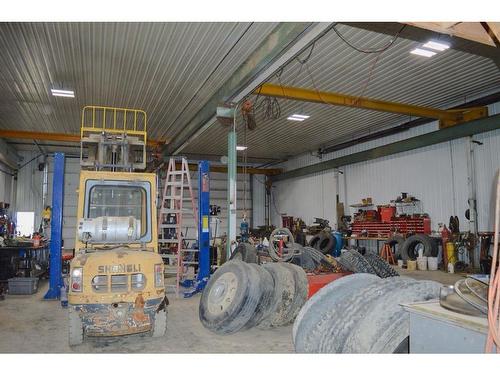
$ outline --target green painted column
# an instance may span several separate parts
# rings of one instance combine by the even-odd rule
[[[237,167],[236,132],[231,130],[228,135],[228,160],[227,177],[228,185],[227,190],[228,194],[227,199],[228,216],[227,223],[228,224],[227,233],[228,238],[227,243],[227,259],[229,259],[231,252],[231,245],[236,242],[236,234],[237,192]]]

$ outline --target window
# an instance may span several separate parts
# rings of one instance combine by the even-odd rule
[[[18,234],[22,236],[31,237],[34,232],[34,223],[35,221],[34,212],[18,212],[17,215],[17,224],[16,231]]]
[[[149,182],[145,181],[95,180],[87,180],[85,198],[83,218],[88,218],[111,217],[135,217],[140,223],[141,237],[139,242],[147,242],[151,241],[151,187]]]

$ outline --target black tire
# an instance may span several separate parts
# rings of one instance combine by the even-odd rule
[[[233,333],[243,328],[253,315],[260,300],[262,292],[259,283],[259,274],[256,270],[246,263],[238,260],[232,260],[227,262],[214,273],[209,280],[202,294],[199,307],[199,318],[203,326],[213,332],[219,334],[224,334]]]
[[[318,336],[323,328],[322,322],[327,318],[328,314],[333,313],[342,314],[342,312],[336,309],[337,304],[360,289],[370,285],[380,279],[377,276],[369,274],[353,274],[341,278],[330,283],[322,288],[307,301],[300,311],[294,323],[292,332],[295,351],[299,353],[313,353],[318,351],[317,346],[319,342]]]
[[[373,268],[378,276],[382,278],[385,278],[399,276],[399,273],[386,261],[382,258],[376,254],[372,253],[367,253],[364,257]]]
[[[400,235],[392,235],[387,241],[388,244],[392,247],[394,247],[394,253],[395,259],[402,259],[401,256],[402,249],[405,241],[404,237]]]
[[[292,264],[288,263],[280,263],[280,265],[289,269],[294,275],[295,291],[292,304],[288,313],[288,321],[284,324],[292,323],[295,319],[303,305],[306,303],[308,295],[309,289],[309,285],[306,273],[302,268]]]
[[[404,310],[400,304],[424,301],[437,298],[442,284],[432,281],[417,281],[404,278],[392,279],[395,280],[404,280],[398,282],[399,286],[391,290],[386,287],[380,289],[377,297],[364,307],[364,311],[368,312],[351,331],[342,349],[342,353],[395,353],[408,352],[409,322],[409,313]],[[360,303],[365,303],[361,299]]]
[[[407,238],[404,243],[401,253],[401,256],[404,261],[411,260],[416,260],[418,256],[418,252],[416,246],[420,244],[423,246],[423,255],[427,257],[433,257],[437,256],[438,252],[438,248],[436,242],[430,237],[424,234],[416,234]]]
[[[247,243],[240,243],[236,248],[231,255],[230,260],[240,260],[247,263],[257,263],[257,251],[255,247]]]
[[[338,261],[342,266],[344,268],[352,272],[357,273],[365,273],[376,274],[376,272],[370,264],[360,253],[355,250],[350,249],[342,253]]]
[[[167,311],[166,307],[157,312],[156,313],[153,325],[152,334],[153,337],[161,337],[165,335],[167,327]]]
[[[84,335],[83,324],[78,312],[70,305],[68,309],[69,331],[69,345],[74,346],[79,345],[83,343]]]
[[[253,327],[257,325],[264,319],[268,317],[271,313],[271,303],[273,300],[275,291],[273,278],[271,274],[267,269],[262,266],[255,264],[249,264],[249,266],[254,268],[259,274],[259,286],[261,290],[261,297],[252,316],[244,326],[245,329]]]
[[[320,241],[323,239],[324,235],[323,232],[312,237],[310,241],[309,242],[309,247],[316,248]]]
[[[330,254],[333,248],[335,247],[336,243],[336,239],[330,233],[326,233],[323,237],[318,243],[316,248],[322,253],[326,255],[326,254]]]
[[[267,263],[262,266],[269,271],[274,281],[275,292],[270,307],[271,313],[258,324],[258,327],[264,329],[285,325],[289,320],[290,311],[294,302],[295,288],[295,276],[294,272],[278,263]]]

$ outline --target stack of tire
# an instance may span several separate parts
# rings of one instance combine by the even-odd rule
[[[404,277],[392,277],[383,279],[371,274],[353,274],[332,282],[321,289],[308,300],[299,313],[293,327],[293,341],[296,352],[305,353],[409,353],[409,315],[400,304],[430,300],[438,297],[441,284],[431,281],[419,281]]]
[[[306,275],[303,269],[292,264],[282,262],[259,265],[255,263],[247,263],[240,260],[234,259],[227,262],[212,275],[202,294],[199,307],[199,318],[204,327],[217,334],[228,334],[255,327],[266,328],[286,325],[293,322],[301,308],[306,303],[308,292],[308,283]]]

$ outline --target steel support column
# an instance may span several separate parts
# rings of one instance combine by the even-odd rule
[[[237,203],[237,182],[236,175],[237,157],[236,159],[237,152],[236,148],[237,142],[236,131],[232,131],[228,133],[228,174],[227,179],[228,183],[227,190],[228,194],[227,199],[227,208],[228,212],[227,225],[227,244],[226,248],[228,260],[232,251],[232,246],[236,241],[236,235]]]
[[[500,129],[500,114],[489,117],[475,120],[432,132],[375,148],[318,163],[309,166],[296,169],[274,176],[268,176],[274,182],[307,175],[344,166],[412,150],[444,142],[490,131]]]
[[[64,177],[65,157],[64,153],[54,153],[54,167],[52,193],[52,210],[51,225],[50,254],[49,289],[43,298],[48,300],[55,299],[59,299],[60,295],[60,290],[63,285],[62,272],[62,228],[63,208],[64,186]]]

